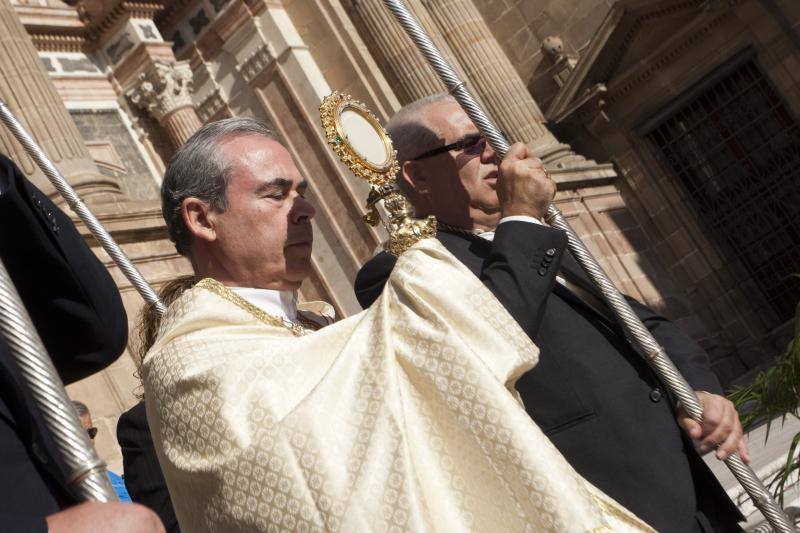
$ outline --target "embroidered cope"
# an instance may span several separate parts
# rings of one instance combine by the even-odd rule
[[[625,509],[585,481],[569,465],[524,411],[512,386],[518,377],[535,365],[539,351],[483,284],[435,240],[423,240],[399,258],[383,293],[369,310],[300,337],[258,315],[237,296],[216,282],[205,281],[183,295],[167,310],[158,339],[143,362],[147,412],[156,448],[182,531],[363,531],[518,532],[653,531]]]

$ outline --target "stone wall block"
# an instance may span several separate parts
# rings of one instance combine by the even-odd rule
[[[100,175],[75,124],[72,120],[39,58],[38,52],[9,0],[0,0],[0,96],[75,189],[84,197],[96,196],[90,200],[100,199],[101,193],[119,194],[119,189],[114,179]],[[0,151],[14,159],[26,175],[32,179],[38,187],[60,199],[55,193],[53,187],[15,138],[2,126],[0,130]],[[103,199],[109,199],[103,194]]]

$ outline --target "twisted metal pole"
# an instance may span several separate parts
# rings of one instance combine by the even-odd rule
[[[108,254],[148,304],[155,306],[159,314],[163,314],[167,310],[155,292],[119,246],[94,215],[86,206],[66,180],[45,154],[4,102],[0,99],[0,118],[47,177],[73,210],[83,222]]]
[[[41,414],[46,426],[69,470],[68,482],[82,501],[118,501],[106,471],[106,465],[98,456],[79,420],[76,410],[67,395],[62,382],[36,330],[1,259],[0,261],[0,300],[3,304],[3,311],[0,315],[0,336],[7,344]]]
[[[580,239],[555,205],[550,204],[545,220],[552,226],[567,232],[569,250],[590,278],[598,287],[626,333],[629,341],[643,354],[670,391],[694,420],[701,422],[703,415],[702,406],[696,394],[657,341],[635,313],[630,305]],[[402,0],[384,0],[384,4],[390,10],[429,63],[501,160],[509,150],[509,143],[489,117],[454,70],[448,63]],[[762,513],[776,531],[782,533],[791,533],[796,530],[751,468],[743,462],[737,452],[725,459],[726,464]]]

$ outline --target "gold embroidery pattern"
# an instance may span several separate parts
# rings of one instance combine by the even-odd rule
[[[308,323],[308,319],[300,318],[304,325],[298,324],[294,324],[288,325],[286,321],[265,312],[263,310],[249,302],[217,281],[211,278],[205,278],[197,283],[196,287],[210,291],[236,305],[254,316],[266,324],[284,328],[290,331],[294,336],[301,336],[307,333],[304,327]]]

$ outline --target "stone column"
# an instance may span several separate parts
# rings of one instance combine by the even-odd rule
[[[187,61],[170,63],[160,60],[155,60],[147,71],[141,73],[133,87],[126,93],[131,101],[152,115],[165,130],[174,148],[179,148],[202,124],[194,107],[191,96],[193,90],[191,69]]]
[[[568,145],[559,142],[547,128],[543,114],[471,0],[407,0],[407,4],[445,57],[467,82],[475,97],[483,103],[488,113],[512,140],[524,141],[551,167],[554,178],[561,183],[583,184],[596,178],[606,179],[615,175],[611,164],[598,164],[574,153]],[[443,90],[444,86],[394,17],[381,0],[343,0],[354,21],[367,36],[376,59],[403,104]]]
[[[427,9],[436,26],[455,54],[465,73],[471,88],[480,95],[489,113],[512,139],[526,142],[537,149],[538,154],[552,160],[569,152],[569,147],[559,143],[545,125],[543,114],[522,80],[490,30],[482,16],[471,0],[419,0]]]
[[[381,0],[343,0],[343,4],[360,31],[365,37],[370,49],[400,101],[404,105],[423,97],[444,91],[444,85],[403,29]],[[437,28],[419,0],[407,0],[406,3],[448,60],[454,62],[454,57],[447,44],[439,37]]]
[[[44,150],[51,160],[84,200],[105,201],[120,193],[119,187],[114,179],[101,175],[90,155],[79,131],[64,105],[40,60],[36,49],[9,0],[0,0],[0,96]],[[55,196],[54,187],[4,125],[0,124],[0,151],[13,159],[27,176],[41,189]]]

